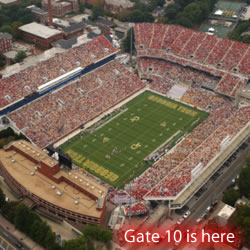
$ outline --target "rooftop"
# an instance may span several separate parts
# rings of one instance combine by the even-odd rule
[[[31,192],[35,195],[55,205],[74,212],[99,218],[101,215],[102,211],[98,211],[96,208],[98,201],[91,198],[63,181],[58,184],[36,170],[37,165],[21,154],[13,150],[9,151],[0,150],[0,158],[5,168],[11,176],[27,190]],[[97,183],[93,180],[87,177],[76,170],[61,170],[53,177],[58,178],[63,176],[76,184],[95,196],[99,198],[105,197],[107,193],[107,189]],[[23,148],[23,145],[29,145],[30,149],[35,149],[27,142],[23,143],[24,141],[13,142],[15,147]],[[36,147],[36,153],[31,154],[32,157],[38,154],[44,157],[46,153]],[[45,158],[50,162],[58,163],[55,160],[48,156]]]
[[[105,3],[111,5],[117,6],[119,7],[121,6],[123,8],[131,8],[136,4],[128,0],[118,0],[120,1],[114,0],[105,0]]]
[[[43,25],[39,24],[35,22],[29,24],[27,24],[20,27],[18,28],[23,31],[34,35],[45,39],[49,38],[53,36],[61,33],[61,31],[56,30],[58,29],[53,29]]]
[[[48,157],[47,153],[39,149],[28,142],[23,140],[22,141],[14,142],[13,144],[16,148],[25,153],[29,155],[34,159],[37,161],[42,162],[51,167],[57,166],[58,162],[49,156]]]
[[[0,0],[0,4],[7,4],[5,5],[11,4],[19,1],[17,0]]]
[[[48,15],[48,12],[43,10],[44,9],[39,8],[35,6],[31,8],[32,13],[35,13],[41,15]]]
[[[217,215],[219,217],[224,217],[222,218],[226,219],[230,218],[232,214],[233,214],[236,209],[235,208],[230,206],[226,204],[222,207],[222,208]]]
[[[0,39],[12,39],[12,35],[8,33],[4,33],[0,32]]]

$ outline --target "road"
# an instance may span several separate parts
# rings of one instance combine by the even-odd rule
[[[189,221],[195,221],[215,199],[220,200],[226,188],[232,183],[232,179],[234,179],[240,172],[241,167],[243,166],[246,159],[246,158],[250,156],[250,145],[244,150],[240,150],[236,158],[229,166],[230,167],[225,167],[217,171],[221,175],[213,182],[211,179],[203,186],[208,189],[197,199],[195,195],[187,204],[187,205],[190,209],[192,213],[191,214],[189,218]]]
[[[0,237],[4,238],[5,240],[6,241],[13,247],[17,249],[22,249],[27,250],[31,249],[29,248],[22,242],[21,243],[22,247],[18,244],[20,244],[20,240],[19,242],[18,239],[9,232],[6,230],[5,229],[5,228],[0,225]],[[1,250],[1,246],[0,248]],[[10,247],[9,249],[11,249]]]

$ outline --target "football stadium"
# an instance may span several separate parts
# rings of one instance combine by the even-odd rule
[[[117,51],[107,39],[102,35],[85,44],[66,51],[19,72],[0,79],[0,116],[8,120],[11,127],[16,131],[23,134],[35,145],[45,150],[49,145],[61,150],[71,157],[74,167],[83,174],[108,187],[109,191],[106,198],[115,203],[123,195],[128,183],[131,187],[131,197],[122,201],[135,203],[145,200],[169,200],[169,209],[178,209],[183,207],[193,196],[248,138],[250,134],[250,100],[249,87],[250,65],[250,48],[248,44],[226,39],[174,25],[139,23],[134,25],[137,67],[138,75],[131,72],[116,59]]]
[[[160,158],[160,154],[154,154],[154,152],[159,151],[161,146],[163,153],[171,148],[179,138],[190,131],[206,118],[207,114],[201,111],[193,109],[193,108],[171,100],[148,91],[136,97],[126,105],[126,109],[92,132],[86,135],[81,135],[73,141],[66,144],[62,149],[71,157],[76,165],[90,172],[105,181],[116,187],[128,183],[130,179],[138,176],[147,169],[147,165],[142,163],[148,158],[155,160]]]

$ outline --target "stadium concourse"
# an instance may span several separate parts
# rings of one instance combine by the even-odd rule
[[[250,73],[250,50],[249,45],[220,38],[173,25],[142,23],[134,25],[139,75],[141,79],[151,79],[149,87],[156,92],[170,97],[199,109],[209,112],[209,117],[188,134],[185,134],[181,141],[150,167],[143,174],[131,181],[133,188],[132,195],[135,200],[175,200],[192,183],[199,178],[199,175],[209,168],[212,162],[234,142],[237,148],[243,141],[236,141],[244,133],[250,129],[250,108],[249,104],[239,107],[234,106],[234,98],[238,89],[247,84]],[[35,144],[43,148],[50,144],[54,143],[143,88],[147,85],[119,63],[114,60],[55,91],[51,92],[40,98],[8,114],[12,125],[27,136]],[[43,77],[49,80],[58,77],[61,68],[67,72],[79,66],[75,63],[79,61],[82,67],[93,63],[115,51],[105,38],[101,36],[89,43],[68,51],[38,65],[27,69],[0,81],[0,108],[25,96],[27,88],[34,91],[44,82]],[[116,196],[118,190],[114,189],[110,197]],[[224,157],[228,158],[234,149]],[[249,133],[243,139],[247,139]],[[138,205],[139,211],[142,206]]]

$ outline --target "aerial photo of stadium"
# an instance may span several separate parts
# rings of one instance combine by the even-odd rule
[[[60,155],[72,160],[73,170],[99,184],[93,185],[93,190],[101,185],[105,186],[105,197],[96,194],[104,214],[103,200],[111,201],[115,204],[124,203],[140,204],[145,201],[167,201],[169,210],[181,209],[211,177],[234,153],[250,136],[250,96],[249,92],[250,62],[250,48],[248,44],[226,39],[174,25],[150,23],[138,23],[134,25],[137,75],[120,63],[116,57],[119,52],[102,34],[89,42],[56,55],[18,72],[4,77],[0,81],[0,115],[1,123],[26,136],[33,145],[48,153],[52,150],[51,157],[60,162]],[[88,181],[84,184],[77,182],[81,178],[77,175],[75,181],[72,177],[71,184],[75,189],[79,185],[93,201]],[[88,210],[88,223],[100,223],[103,218],[94,221]],[[126,192],[129,185],[131,189],[131,196]],[[120,202],[125,192],[127,198]]]
[[[121,186],[126,183],[131,179],[141,174],[148,167],[143,165],[143,160],[152,154],[151,158],[159,158],[159,156],[153,156],[152,153],[160,149],[161,145],[164,145],[164,151],[168,149],[182,136],[196,126],[206,118],[207,114],[203,112],[190,107],[155,94],[151,92],[145,92],[134,99],[126,105],[126,109],[121,112],[102,126],[98,127],[94,132],[87,135],[79,136],[73,141],[65,145],[63,149],[68,155],[72,157],[74,163],[114,186]]]

